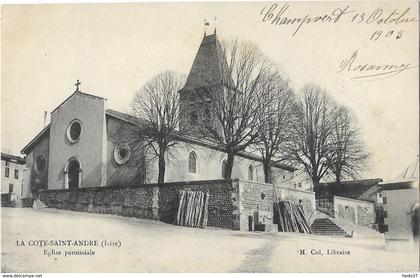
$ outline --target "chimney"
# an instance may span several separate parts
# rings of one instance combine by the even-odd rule
[[[44,111],[44,115],[43,128],[47,127],[46,126],[47,118],[47,111]]]

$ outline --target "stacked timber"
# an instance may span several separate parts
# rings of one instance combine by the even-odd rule
[[[283,201],[279,201],[274,203],[273,208],[274,213],[273,222],[274,224],[278,224],[278,231],[283,232],[293,232],[308,233],[312,233],[310,226],[305,216],[302,206],[296,205],[289,201],[285,200]]]
[[[196,191],[186,190],[180,190],[179,195],[179,202],[177,214],[176,223],[178,225],[194,227],[206,228],[208,219],[208,205],[210,194],[207,192]]]

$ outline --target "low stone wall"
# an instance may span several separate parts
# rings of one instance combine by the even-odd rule
[[[347,221],[352,222],[359,225],[371,227],[375,220],[375,211],[374,204],[370,202],[363,201],[355,199],[351,199],[342,197],[334,196],[334,213],[335,218],[341,219]]]
[[[167,183],[161,186],[155,184],[124,187],[95,187],[75,189],[51,190],[39,192],[40,199],[49,207],[71,210],[98,213],[112,214],[159,220],[167,223],[174,224],[178,207],[180,190],[186,189],[209,192],[210,196],[208,207],[208,226],[239,230],[248,230],[248,216],[254,216],[254,212],[259,211],[259,221],[271,226],[273,214],[273,204],[275,200],[289,200],[301,205],[310,224],[315,217],[315,192],[304,191],[262,183],[234,179],[233,181],[217,180],[198,181]]]
[[[136,186],[134,187],[95,187],[75,189],[51,190],[40,192],[39,197],[48,207],[71,210],[98,213],[112,214],[137,217],[141,218],[158,219],[158,188],[151,186]]]
[[[40,199],[49,207],[71,210],[98,213],[113,214],[158,220],[173,224],[178,207],[179,197],[179,190],[185,189],[197,190],[210,193],[210,197],[208,207],[208,226],[234,229],[234,224],[233,213],[234,209],[231,198],[233,189],[230,182],[222,180],[212,180],[210,181],[197,181],[173,183],[168,183],[162,186],[154,184],[150,185],[141,185],[129,187],[95,187],[75,189],[50,190],[39,192]]]
[[[248,230],[248,220],[249,216],[254,217],[254,212],[259,211],[259,217],[258,221],[271,227],[273,215],[273,204],[275,200],[288,200],[302,206],[308,221],[312,223],[315,217],[316,204],[315,203],[315,193],[310,191],[305,191],[263,183],[251,181],[237,180],[238,179],[232,181],[232,185],[235,189],[234,198],[234,205],[238,206],[235,212],[235,228],[241,230]]]

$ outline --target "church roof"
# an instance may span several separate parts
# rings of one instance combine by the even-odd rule
[[[65,103],[71,98],[75,95],[77,94],[87,96],[93,98],[101,99],[102,100],[106,100],[105,98],[82,92],[78,90],[75,91],[75,92],[68,97],[54,109],[51,113],[51,114],[55,112],[53,111],[56,111],[59,107]]]
[[[50,128],[50,124],[49,124],[43,128],[23,149],[21,151],[22,154],[26,154],[31,151],[34,146],[46,135],[49,135]],[[73,93],[57,106],[50,114],[54,113],[57,109],[65,103],[75,95],[77,94],[93,98],[101,99],[102,100],[107,100],[104,98],[79,91],[81,90],[77,90]]]
[[[141,119],[140,119],[137,117],[124,113],[115,110],[109,109],[108,109],[105,111],[106,115],[110,116],[132,124],[137,124],[141,123]]]
[[[50,128],[50,124],[49,124],[41,130],[23,149],[21,151],[22,154],[26,154],[30,152],[30,151],[44,136],[49,135]]]
[[[221,56],[221,45],[215,33],[211,35],[204,36],[195,58],[186,82],[185,85],[181,91],[189,90],[207,86],[216,83],[219,76],[219,68]]]

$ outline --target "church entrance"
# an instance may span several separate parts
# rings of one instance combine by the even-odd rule
[[[80,187],[81,181],[81,177],[82,169],[80,161],[77,157],[72,157],[67,163],[65,169],[65,174],[66,188],[71,189],[75,189]]]

